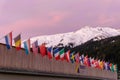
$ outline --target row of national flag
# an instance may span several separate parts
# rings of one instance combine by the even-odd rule
[[[38,54],[39,53],[43,56],[48,55],[48,58],[51,59],[52,59],[54,56],[56,60],[60,60],[58,59],[64,60],[65,56],[66,56],[67,63],[68,62],[70,62],[70,57],[69,59],[70,54],[70,50],[68,50],[65,54],[65,49],[64,48],[60,49],[60,48],[46,47],[45,44],[46,43],[44,43],[40,45],[38,45],[38,41],[37,40],[35,41],[31,44],[31,43],[30,39],[27,40],[23,42],[23,43],[25,51],[25,52],[27,55],[32,52],[35,54]],[[13,40],[12,37],[12,32],[11,32],[6,35],[5,36],[5,40],[7,49],[11,49],[12,45],[13,42],[11,41]],[[19,35],[21,34],[17,35],[14,39],[16,49],[19,50],[21,49],[21,35]]]
[[[30,39],[27,40],[23,42],[23,43],[25,51],[25,52],[27,55],[31,53],[32,52],[33,54],[37,54],[40,53],[43,58],[45,55],[48,56],[49,59],[55,58],[57,60],[63,60],[61,61],[66,60],[68,62],[75,63],[89,67],[97,68],[100,69],[105,70],[109,70],[115,72],[117,72],[117,65],[115,64],[109,63],[111,62],[106,62],[102,60],[92,58],[87,55],[86,56],[83,54],[79,55],[81,54],[78,52],[72,51],[72,53],[69,49],[67,50],[63,47],[64,48],[54,47],[46,47],[46,44],[44,43],[40,45],[38,45],[38,41],[37,40],[32,43],[31,43]],[[12,46],[12,32],[11,32],[6,35],[5,36],[5,40],[7,49],[10,49]],[[14,40],[16,49],[19,50],[21,49],[21,34],[20,34],[18,35],[14,38]]]
[[[80,69],[79,69],[81,65],[84,66],[95,68],[102,70],[108,70],[113,72],[117,72],[118,71],[117,68],[118,68],[117,64],[115,64],[105,61],[99,59],[95,59],[90,57],[89,58],[87,54],[85,57],[83,53],[80,57],[79,55],[79,60],[80,66],[79,64],[77,64],[76,69],[76,70],[78,73]],[[79,67],[77,66],[79,65]]]

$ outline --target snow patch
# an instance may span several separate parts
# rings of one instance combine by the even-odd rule
[[[120,35],[120,31],[112,28],[106,27],[97,27],[95,28],[87,26],[83,28],[81,28],[81,29],[74,32],[65,33],[61,34],[50,35],[40,36],[31,38],[31,42],[35,42],[33,41],[38,40],[39,45],[43,43],[47,43],[46,44],[47,47],[54,46],[58,46],[60,45],[65,46],[71,44],[73,44],[73,46],[76,46],[86,42],[92,39],[95,41],[103,39],[114,36]]]

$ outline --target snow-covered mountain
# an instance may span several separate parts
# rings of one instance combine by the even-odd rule
[[[58,46],[60,44],[64,45],[62,46],[68,45],[72,43],[74,47],[75,46],[76,46],[86,42],[92,39],[94,40],[94,41],[103,39],[114,36],[120,35],[120,31],[112,28],[106,27],[96,27],[96,28],[85,26],[87,27],[81,28],[81,29],[74,32],[62,33],[63,34],[48,35],[40,36],[31,38],[31,42],[35,42],[33,41],[38,40],[39,45],[43,43],[47,43],[46,44],[47,47],[52,46]]]

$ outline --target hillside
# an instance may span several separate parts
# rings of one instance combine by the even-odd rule
[[[92,39],[89,41],[81,45],[75,47],[73,50],[79,51],[81,54],[88,54],[88,55],[102,60],[109,61],[113,63],[117,63],[120,69],[120,36],[114,36],[116,37],[112,37],[104,39],[97,41],[92,41],[95,39]]]

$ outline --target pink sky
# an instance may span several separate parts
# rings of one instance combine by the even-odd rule
[[[14,36],[15,36],[20,33],[22,33],[23,39],[25,39],[31,37],[40,35],[44,35],[60,33],[68,32],[77,30],[85,26],[89,26],[98,27],[96,26],[107,27],[120,28],[119,23],[120,25],[120,0],[0,0],[0,34],[1,38],[3,36],[7,33],[11,31],[13,31]]]

